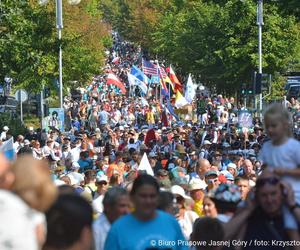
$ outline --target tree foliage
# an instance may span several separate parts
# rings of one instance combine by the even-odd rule
[[[153,55],[166,60],[181,69],[182,74],[192,73],[195,77],[208,85],[217,87],[218,91],[233,92],[239,88],[241,83],[250,82],[254,71],[258,69],[258,30],[256,22],[256,9],[257,1],[249,0],[228,0],[224,1],[216,0],[181,0],[159,1],[117,0],[118,4],[114,5],[116,1],[104,0],[102,4],[104,15],[113,25],[120,32],[126,37],[150,50]],[[263,52],[263,72],[273,74],[279,72],[283,73],[294,68],[300,58],[299,49],[300,39],[299,24],[295,13],[276,1],[264,1]]]
[[[9,76],[13,78],[14,84],[17,88],[23,87],[31,92],[37,92],[44,86],[49,86],[53,85],[53,80],[58,78],[58,56],[59,44],[55,21],[55,1],[51,1],[46,5],[40,6],[37,0],[0,0],[0,7],[1,12],[0,21],[0,82],[2,82],[5,76]],[[67,1],[63,1],[63,8],[64,28],[62,32],[63,64],[63,82],[65,87],[72,85],[76,82],[80,85],[84,84],[94,75],[100,72],[104,57],[102,44],[103,38],[108,36],[108,29],[107,25],[101,22],[101,17],[97,8],[98,4],[98,0],[86,0],[75,6],[68,5]]]

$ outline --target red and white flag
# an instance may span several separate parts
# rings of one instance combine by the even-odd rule
[[[120,89],[123,94],[126,94],[126,89],[124,85],[121,81],[115,74],[111,73],[110,72],[107,76],[106,83],[109,85],[114,85]]]
[[[175,85],[175,93],[177,90],[182,91],[182,85],[179,81],[174,71],[171,66],[171,64],[169,68],[169,73],[170,73],[169,77],[174,85]]]

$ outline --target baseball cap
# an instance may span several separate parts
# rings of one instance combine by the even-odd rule
[[[108,179],[106,175],[100,175],[102,176],[97,176],[96,179],[96,183],[99,183],[104,182],[108,183]]]
[[[3,129],[4,131],[8,131],[9,129],[9,127],[8,126],[4,126]]]
[[[224,175],[227,180],[234,181],[234,177],[229,171],[225,170],[220,172],[222,173],[220,174]]]
[[[213,175],[218,176],[218,175],[217,171],[213,170],[211,170],[205,173],[205,177],[212,176]]]

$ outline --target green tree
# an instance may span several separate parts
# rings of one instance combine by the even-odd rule
[[[57,48],[57,44],[53,35],[53,25],[48,21],[55,17],[47,9],[35,6],[26,0],[12,1],[8,0],[4,0],[0,2],[1,15],[0,42],[0,76],[1,82],[8,75],[14,79],[14,84],[32,91],[38,91],[42,85],[47,85],[50,78],[53,78],[53,72],[55,71],[56,65],[54,53]]]
[[[57,33],[55,25],[55,1],[51,1],[46,5],[40,6],[37,0],[20,0],[16,1],[6,0],[0,0],[1,17],[0,28],[0,81],[3,81],[5,76],[11,76],[14,80],[14,85],[18,88],[22,87],[32,92],[37,92],[41,90],[42,86],[53,86],[53,80],[58,78],[58,54],[59,42],[57,38]],[[107,41],[109,26],[101,22],[101,16],[98,10],[98,1],[94,0],[86,0],[75,6],[68,5],[67,1],[63,1],[64,24],[62,45],[63,51],[63,82],[65,87],[70,86],[74,87],[74,82],[81,86],[91,79],[93,75],[100,73],[104,58],[102,41]]]
[[[166,13],[158,29],[154,34],[155,40],[153,51],[167,58],[169,61],[174,62],[186,73],[190,72],[205,82],[213,86],[217,87],[219,91],[232,92],[238,88],[241,82],[249,82],[253,71],[257,68],[258,57],[257,50],[256,2],[251,1],[247,1],[229,0],[223,5],[216,4],[211,2],[206,3],[199,1],[187,1],[177,14],[172,11]],[[269,4],[265,4],[265,25],[263,28],[263,50],[264,54],[263,61],[264,72],[271,73],[278,71],[283,73],[289,66],[289,62],[295,57],[297,44],[299,44],[299,32],[297,24],[293,16],[289,16],[281,17],[276,6]]]

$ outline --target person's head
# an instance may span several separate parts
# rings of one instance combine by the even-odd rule
[[[97,176],[96,181],[96,183],[95,183],[97,187],[97,193],[101,195],[105,193],[107,191],[108,187],[108,180],[107,176],[103,175],[104,176]]]
[[[244,200],[245,200],[250,190],[250,186],[249,179],[246,179],[244,178],[239,177],[235,179],[235,183],[238,187],[239,190],[241,194],[241,199]]]
[[[104,212],[110,223],[112,223],[121,216],[126,214],[129,213],[130,203],[129,197],[127,192],[124,188],[118,187],[112,187],[106,192],[103,200]]]
[[[205,177],[205,181],[208,186],[208,190],[216,189],[219,186],[220,182],[219,177],[217,171],[212,170],[207,172],[206,171]]]
[[[218,213],[214,202],[209,196],[205,196],[203,202],[203,208],[205,215],[205,216],[214,218],[217,217]]]
[[[219,162],[223,161],[222,160],[222,156],[221,152],[217,151],[216,151],[214,155],[214,161]]]
[[[32,143],[34,144],[32,144],[35,149],[39,149],[40,147],[40,142],[37,140]]]
[[[157,207],[158,201],[159,189],[159,185],[154,177],[150,176],[151,175],[142,174],[137,177],[134,182],[130,193],[131,199],[133,203],[135,210],[136,213],[139,218],[143,220],[147,220],[152,219],[155,214],[155,211]]]
[[[55,199],[57,195],[57,189],[51,179],[49,169],[47,163],[44,161],[39,161],[28,155],[24,155],[19,157],[12,167],[12,171],[15,176],[15,180],[12,186],[12,190],[21,198],[31,207],[39,211],[44,212],[51,206]]]
[[[253,172],[253,165],[251,161],[247,159],[245,161],[244,159],[243,167],[244,173],[247,175],[251,175]]]
[[[197,160],[198,157],[197,156],[196,152],[194,151],[189,154],[190,155],[190,159],[193,161]]]
[[[202,201],[204,197],[205,193],[205,189],[207,186],[205,182],[201,180],[194,180],[196,181],[192,181],[189,185],[189,189],[191,198],[195,201]]]
[[[236,164],[232,163],[229,163],[227,166],[228,173],[229,171],[234,177],[237,176],[237,168]]]
[[[92,170],[88,170],[84,172],[84,176],[85,184],[87,184],[92,183],[96,181],[96,175],[94,171]]]
[[[22,143],[24,140],[24,136],[20,135],[18,135],[16,139],[17,142]]]
[[[218,212],[218,214],[224,214],[229,216],[233,216],[236,211],[238,204],[241,200],[241,196],[237,186],[233,184],[225,184],[221,183],[217,188],[213,190],[208,194],[214,202],[216,208]]]
[[[88,202],[83,198],[76,194],[69,193],[65,193],[60,195],[56,201],[52,206],[46,213],[47,223],[47,237],[45,245],[45,249],[79,249],[86,250],[90,249],[92,241],[92,232],[93,212],[92,208]]]
[[[283,138],[291,136],[291,127],[292,127],[290,115],[287,109],[282,106],[284,105],[278,104],[272,104],[266,111],[264,115],[264,123],[266,131],[271,140],[276,143],[280,143],[281,142]]]
[[[211,165],[209,161],[205,159],[202,159],[198,160],[196,167],[196,172],[199,176],[203,177],[207,171],[209,171],[211,167]]]
[[[15,179],[15,177],[11,170],[11,166],[8,161],[6,157],[2,154],[0,154],[0,189],[11,189],[11,187]]]
[[[52,113],[52,117],[55,118],[59,117],[58,116],[58,112],[57,111],[53,111]]]
[[[120,174],[118,172],[114,172],[110,178],[109,183],[110,186],[116,186],[120,185],[121,181]]]
[[[158,206],[157,208],[166,212],[170,214],[174,215],[174,195],[170,192],[166,191],[162,191],[159,193]]]
[[[281,210],[283,203],[283,198],[284,200],[282,188],[280,181],[280,179],[272,173],[268,172],[265,171],[257,180],[256,184],[255,195],[258,204],[267,215],[271,217],[279,214]]]
[[[205,218],[198,218],[195,222],[193,227],[193,231],[191,237],[191,241],[194,242],[219,242],[223,240],[224,240],[224,236],[225,234],[222,223],[217,219],[215,218],[203,217]],[[211,246],[205,245],[207,246],[198,246],[194,249],[201,250],[206,249],[217,250],[222,248],[223,247],[215,246]]]
[[[134,151],[131,155],[132,159],[134,162],[138,162],[138,156],[139,156],[137,151]]]

